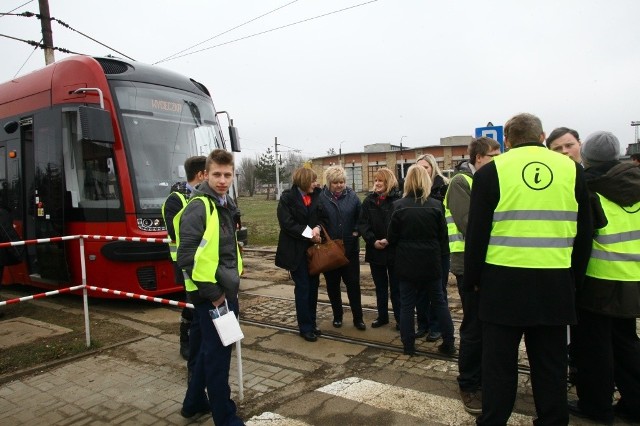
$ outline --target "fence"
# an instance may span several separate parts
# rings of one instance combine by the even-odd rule
[[[79,251],[81,270],[82,284],[60,289],[0,302],[0,307],[21,302],[82,290],[86,345],[88,348],[91,344],[88,299],[88,291],[100,292],[174,306],[181,307],[194,308],[193,304],[161,298],[142,295],[133,293],[87,285],[84,240],[122,241],[135,242],[170,243],[170,239],[113,236],[87,235],[67,236],[0,243],[0,249],[11,246],[45,244],[79,239]],[[242,362],[240,341],[237,341],[236,347],[239,393],[239,399],[242,400],[244,396]]]

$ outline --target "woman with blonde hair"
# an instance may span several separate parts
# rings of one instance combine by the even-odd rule
[[[417,337],[422,337],[426,335],[426,340],[430,342],[434,342],[440,339],[442,335],[437,317],[430,308],[431,304],[427,294],[424,294],[422,299],[418,299],[417,318],[418,326]],[[417,158],[416,164],[420,165],[426,169],[431,179],[432,184],[429,196],[443,203],[449,186],[449,180],[443,174],[437,163],[436,158],[431,154],[423,154]],[[445,298],[448,298],[447,289],[450,265],[450,257],[442,257],[442,286]]]
[[[399,282],[401,303],[400,324],[401,337],[405,354],[411,355],[415,354],[414,310],[418,299],[423,293],[427,293],[431,302],[431,308],[438,316],[442,330],[443,343],[438,347],[438,352],[451,357],[455,354],[453,325],[447,302],[442,291],[441,280],[441,257],[449,255],[447,228],[442,204],[429,196],[431,188],[431,181],[425,168],[418,165],[414,165],[409,168],[405,181],[403,198],[394,203],[394,210],[391,217],[387,239],[390,245],[395,248],[395,269]]]
[[[332,239],[342,239],[345,247],[345,255],[349,260],[349,264],[332,271],[323,274],[327,285],[327,292],[331,303],[333,314],[333,326],[337,328],[342,326],[343,312],[340,283],[344,280],[355,327],[360,330],[365,330],[366,326],[363,321],[363,312],[361,302],[360,281],[359,246],[357,223],[360,214],[361,204],[360,200],[355,192],[345,184],[346,172],[341,166],[330,166],[325,172],[325,185],[320,195],[319,207],[323,216],[326,220],[326,229]]]
[[[358,225],[358,229],[366,243],[365,262],[369,262],[372,278],[376,289],[377,317],[371,324],[372,328],[378,328],[389,323],[388,303],[390,290],[392,308],[397,328],[400,321],[400,301],[399,286],[394,268],[393,249],[389,247],[386,237],[393,207],[393,202],[401,198],[396,177],[389,168],[379,168],[374,175],[374,183],[372,191],[363,201]]]
[[[449,179],[445,177],[438,165],[435,157],[431,154],[423,154],[416,159],[416,164],[423,166],[427,171],[432,183],[430,192],[430,196],[442,202],[445,197],[449,182]]]

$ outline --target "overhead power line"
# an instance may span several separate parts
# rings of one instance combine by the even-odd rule
[[[21,8],[34,1],[35,0],[29,0],[23,4],[18,6],[11,10],[7,13],[0,13],[0,18],[5,16],[6,15],[11,15],[12,13],[13,12]]]
[[[40,42],[36,42],[32,40],[26,40],[7,35],[3,34],[0,34],[0,37],[3,37],[23,42],[36,47],[37,48],[39,47],[43,49],[46,48],[44,44]],[[65,53],[84,55],[82,53],[71,51],[67,49],[63,48],[56,47],[52,47],[52,49]]]
[[[83,36],[89,39],[94,42],[99,44],[106,48],[123,56],[130,60],[135,61],[136,60],[119,51],[95,39],[72,27],[63,21],[54,17],[50,17],[49,19],[56,22],[62,26]],[[42,15],[31,12],[24,12],[19,14],[9,13],[2,13],[3,16],[7,15],[25,17],[29,18],[34,17],[38,19],[43,19]],[[77,52],[66,51],[66,49],[58,48],[53,47],[54,50],[58,50],[67,53],[75,53]],[[32,44],[32,41],[27,43]]]
[[[197,53],[204,51],[250,38],[296,25],[302,23],[317,19],[348,10],[363,6],[372,3],[379,1],[377,0],[371,0],[369,1],[352,6],[330,12],[320,15],[295,22],[260,32],[226,42],[222,43],[212,46],[181,55],[171,57],[170,59],[166,59],[162,61],[168,61],[188,56]]]
[[[254,18],[241,24],[229,29],[210,38],[187,48],[173,54],[165,58],[153,63],[153,65],[169,60],[175,56],[185,52],[191,49],[214,39],[229,32],[248,24],[277,11],[297,2],[299,0],[294,0],[284,5],[270,11]]]

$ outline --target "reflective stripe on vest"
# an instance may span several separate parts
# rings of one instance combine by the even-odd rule
[[[170,253],[171,258],[174,263],[177,259],[177,244],[175,240],[169,243],[168,242]],[[184,208],[188,201],[186,197],[180,192],[175,191],[171,194],[177,194],[180,199],[182,203],[182,208]],[[161,209],[163,219],[165,222],[165,227],[167,222],[165,213],[166,199],[162,206],[162,211]],[[174,227],[174,233],[177,228]],[[173,237],[169,235],[169,239]]]
[[[525,146],[513,149],[504,154],[494,158],[499,181],[500,198],[493,215],[493,223],[486,258],[487,263],[501,266],[544,269],[551,268],[569,268],[571,264],[571,255],[577,228],[577,214],[578,206],[575,196],[576,167],[574,162],[567,157],[538,146]]]
[[[450,252],[464,252],[465,248],[464,236],[461,232],[457,227],[453,218],[450,210],[448,206],[448,201],[449,191],[447,191],[444,202],[445,212],[445,219],[446,217],[448,235]],[[471,189],[472,183],[472,178],[466,174],[460,172],[460,175],[464,177],[468,183]]]
[[[588,264],[586,275],[594,278],[621,281],[637,281],[640,276],[640,230],[640,201],[630,207],[622,207],[596,192],[608,222],[604,228],[596,230],[596,235],[593,240],[591,257]]]
[[[208,282],[216,283],[217,281],[215,277],[219,261],[219,220],[214,203],[210,201],[205,195],[200,195],[189,199],[189,203],[199,200],[204,204],[206,213],[207,221],[205,231],[196,251],[194,257],[194,265],[192,271],[192,279],[189,278],[187,274],[183,272],[185,280],[185,287],[186,291],[197,291],[197,287],[193,281]],[[176,231],[176,243],[179,247],[179,231],[180,219],[185,209],[184,207],[174,218],[174,228]],[[243,265],[240,250],[236,239],[236,247],[238,274],[241,275],[243,270]]]

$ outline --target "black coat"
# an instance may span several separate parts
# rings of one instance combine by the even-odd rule
[[[410,195],[394,202],[394,210],[391,217],[387,238],[390,244],[395,247],[395,269],[397,277],[402,281],[425,283],[440,278],[442,274],[441,257],[449,254],[448,238],[443,206],[441,202],[430,197],[423,204],[412,195]]]
[[[393,210],[393,202],[401,198],[400,192],[394,188],[389,193],[383,200],[380,200],[379,194],[373,192],[368,195],[362,203],[361,211],[358,223],[358,231],[365,241],[366,245],[365,261],[371,263],[384,265],[393,264],[394,249],[391,245],[381,250],[374,247],[375,241],[387,238],[387,233]]]
[[[277,209],[277,215],[280,228],[278,243],[275,261],[275,265],[281,268],[291,271],[296,270],[303,261],[306,262],[306,251],[308,247],[312,245],[311,240],[302,236],[303,232],[307,226],[313,228],[320,224],[318,207],[320,190],[317,187],[311,195],[311,206],[305,207],[303,201],[302,196],[297,186],[293,185],[290,189],[284,190],[281,195]]]
[[[347,256],[352,256],[359,252],[359,237],[352,235],[358,231],[357,226],[358,219],[360,215],[361,202],[356,193],[349,188],[345,189],[337,200],[325,185],[319,196],[320,200],[319,208],[321,217],[325,219],[325,226],[332,239],[342,239],[344,244]]]

